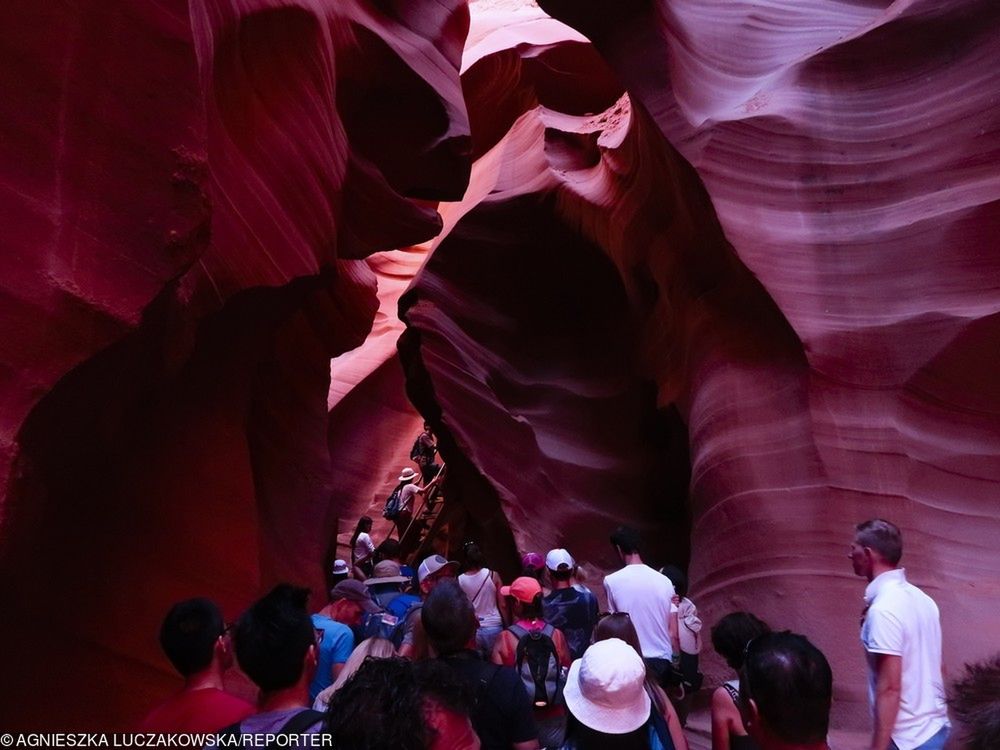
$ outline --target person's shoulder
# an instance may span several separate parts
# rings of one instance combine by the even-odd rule
[[[578,594],[577,599],[589,602],[590,600],[596,601],[597,599],[596,595],[590,589],[585,587],[579,588],[574,587],[572,590]]]
[[[934,607],[936,609],[937,605],[933,598],[922,588],[908,581],[900,588],[925,605]]]
[[[314,626],[324,631],[324,641],[343,639],[349,635],[353,641],[353,632],[349,626],[336,620],[325,618],[320,621],[314,620]]]
[[[323,624],[324,629],[339,633],[345,632],[351,632],[351,628],[347,625],[334,619],[328,619],[328,621]]]
[[[561,603],[574,600],[576,597],[573,591],[570,587],[569,589],[554,589],[543,596],[543,601],[547,603]]]
[[[255,708],[252,704],[245,700],[224,690],[216,688],[207,688],[203,690],[192,691],[201,694],[200,699],[206,703],[223,708],[246,712],[241,718],[248,716],[255,712]]]
[[[711,698],[711,707],[714,712],[727,711],[735,706],[734,700],[727,685],[723,684],[717,687],[712,693]]]
[[[627,568],[631,566],[626,566],[607,574],[604,579],[604,585],[606,586],[610,583],[614,583],[628,576]]]
[[[315,733],[321,730],[323,721],[323,714],[306,707],[283,709],[254,715],[240,721],[240,729],[242,734],[275,734],[301,714],[308,712],[309,715],[304,717],[306,720],[311,719],[303,728],[298,729],[298,733]]]

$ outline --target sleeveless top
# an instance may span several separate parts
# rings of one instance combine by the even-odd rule
[[[748,735],[738,735],[730,731],[729,736],[730,746],[731,750],[759,750],[757,745],[754,739]],[[739,680],[729,680],[722,685],[726,690],[735,705],[739,708]]]
[[[496,602],[496,587],[492,579],[493,572],[489,569],[483,568],[474,574],[463,573],[457,578],[460,586],[470,600],[481,627],[502,627],[502,620]]]

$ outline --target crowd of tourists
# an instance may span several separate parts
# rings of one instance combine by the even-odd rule
[[[200,598],[177,603],[167,614],[159,636],[163,650],[185,681],[184,688],[150,713],[139,727],[144,731],[242,734],[328,733],[332,747],[343,750],[588,749],[688,750],[684,724],[692,695],[702,687],[698,661],[704,634],[735,675],[710,693],[712,750],[817,750],[827,748],[833,677],[825,655],[803,634],[775,631],[751,612],[731,612],[706,629],[688,593],[685,575],[678,568],[655,569],[644,563],[639,532],[623,525],[609,536],[623,566],[602,581],[609,611],[600,614],[597,595],[577,580],[578,563],[566,548],[523,555],[522,574],[505,584],[474,541],[465,544],[458,562],[433,554],[410,571],[399,558],[398,543],[390,538],[375,548],[367,530],[356,531],[350,543],[364,553],[361,560],[335,562],[329,600],[310,613],[307,588],[279,584],[228,625],[214,602]],[[858,525],[849,554],[855,573],[867,580],[859,638],[868,664],[873,722],[870,750],[940,750],[951,731],[942,675],[940,617],[934,601],[907,580],[900,563],[903,539],[895,525],[877,518]],[[952,710],[968,731],[961,746],[981,750],[1000,747],[1000,659],[971,667],[952,687]],[[223,675],[235,662],[259,690],[255,705],[224,691]]]

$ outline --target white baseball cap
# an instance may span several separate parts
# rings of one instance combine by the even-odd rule
[[[575,567],[575,562],[571,555],[564,548],[558,548],[549,551],[546,556],[545,563],[547,569],[555,571],[563,567],[573,570]]]
[[[454,561],[450,561],[440,555],[432,555],[425,559],[420,565],[418,569],[418,582],[422,583],[426,578],[437,573],[448,566],[453,566],[457,570],[458,566],[458,562]]]
[[[582,657],[572,663],[564,689],[564,696],[567,707],[581,723],[600,732],[611,734],[624,734],[637,729],[650,719],[651,701],[644,684],[646,672],[643,660],[633,648],[620,639],[612,638],[592,644],[584,653]]]

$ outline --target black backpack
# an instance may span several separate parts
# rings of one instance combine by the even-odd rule
[[[529,631],[518,625],[513,625],[507,629],[518,639],[516,651],[515,667],[535,708],[561,704],[564,680],[556,648],[553,640],[554,628],[547,623],[540,631]]]
[[[385,519],[390,520],[394,520],[399,514],[402,508],[402,500],[401,493],[404,483],[400,483],[392,492],[386,501],[382,514]]]

